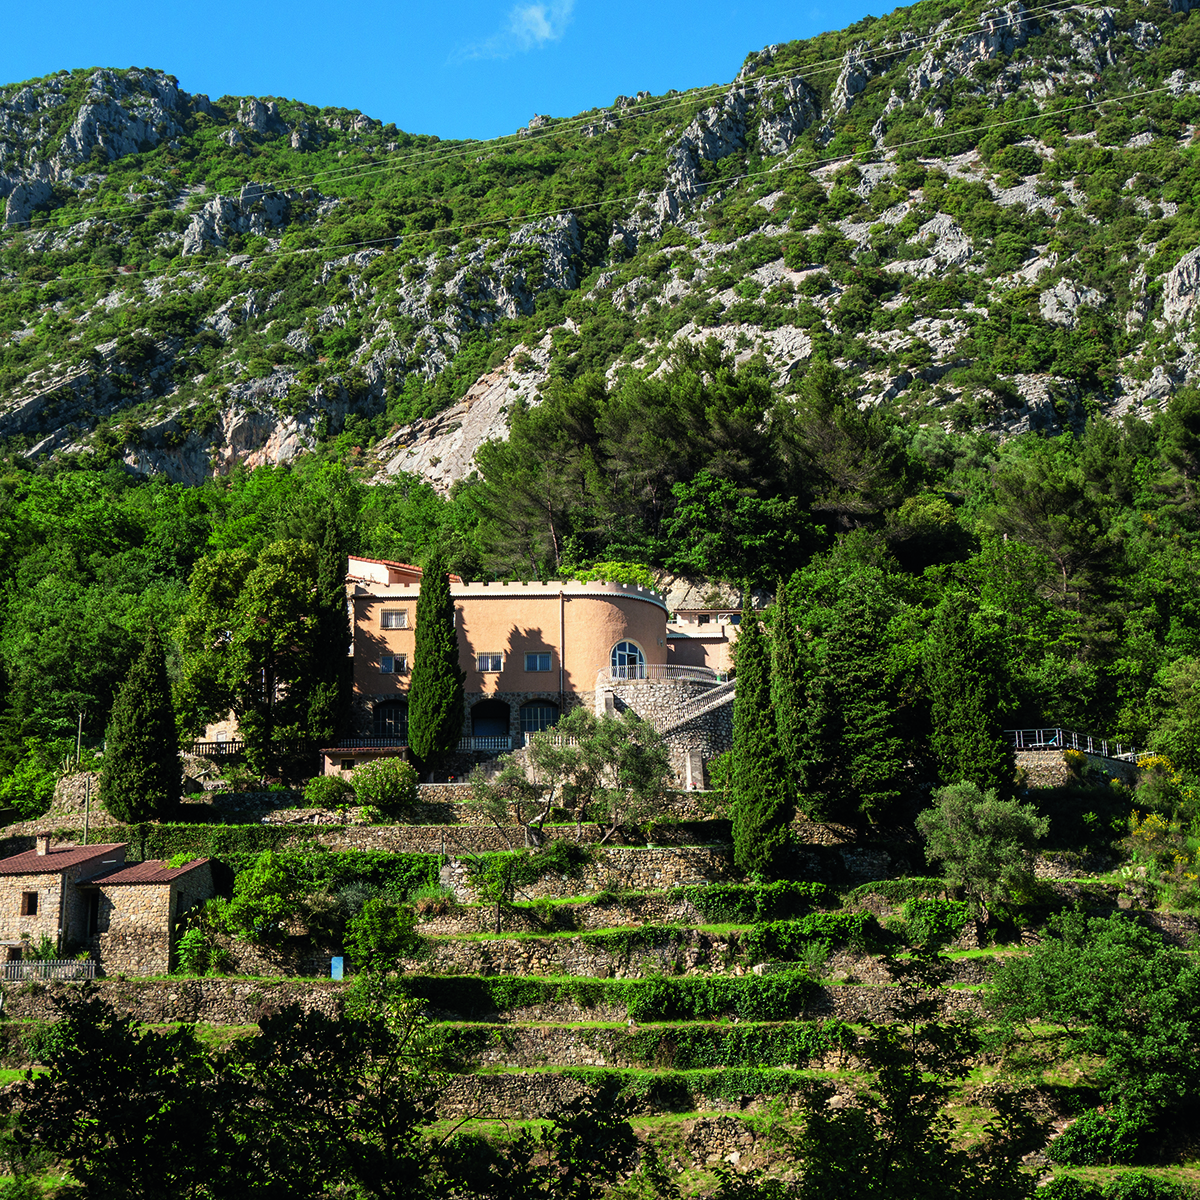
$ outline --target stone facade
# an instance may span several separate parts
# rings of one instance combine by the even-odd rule
[[[62,954],[85,938],[87,923],[87,902],[78,885],[80,879],[124,862],[126,846],[102,844],[96,846],[94,854],[58,868],[54,853],[45,853],[47,871],[13,874],[0,874],[0,943],[6,943],[11,950],[18,949],[22,941],[38,942],[43,936],[49,938]]]
[[[206,861],[172,881],[161,883],[84,885],[82,892],[97,892],[96,931],[81,944],[96,958],[105,974],[150,975],[167,974],[170,970],[177,923],[187,910],[214,895],[211,865]]]

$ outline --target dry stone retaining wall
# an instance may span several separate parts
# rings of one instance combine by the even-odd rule
[[[77,992],[89,985],[119,1013],[147,1024],[158,1025],[177,1022],[199,1022],[231,1026],[248,1026],[292,1003],[307,1011],[317,1010],[336,1018],[342,1011],[342,993],[347,985],[337,982],[259,980],[210,978],[137,981],[105,980],[92,985],[26,982],[0,985],[4,1016],[11,1021],[50,1021],[58,1019],[53,997]]]
[[[305,1011],[319,1011],[331,1017],[340,1017],[347,983],[325,980],[267,980],[224,978],[170,979],[156,980],[101,980],[94,984],[25,982],[0,985],[4,1016],[11,1022],[54,1021],[58,1015],[53,999],[89,987],[119,1013],[151,1025],[194,1022],[230,1026],[249,1026],[293,1003]],[[849,1022],[886,1019],[895,1012],[897,989],[883,987],[819,987],[805,1017],[835,1017]],[[513,1010],[501,1027],[527,1022],[625,1021],[624,1006],[600,1005],[589,1009],[565,1003]],[[938,995],[945,1012],[982,1012],[982,997],[977,993],[945,990]]]
[[[628,847],[607,847],[597,850],[597,860],[582,866],[580,875],[548,875],[535,882],[521,886],[518,898],[524,900],[566,897],[605,890],[656,891],[683,885],[694,885],[735,878],[731,846]],[[467,862],[454,858],[441,871],[441,883],[452,889],[459,903],[477,903],[479,896],[470,882]]]

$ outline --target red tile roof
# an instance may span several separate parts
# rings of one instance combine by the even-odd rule
[[[202,857],[193,860],[177,868],[169,868],[162,860],[147,860],[143,862],[119,867],[109,872],[88,878],[80,883],[98,885],[123,885],[168,883],[198,867],[209,860]]]
[[[129,843],[116,843],[79,846],[69,844],[51,847],[45,855],[39,855],[34,848],[0,860],[0,876],[31,874],[47,874],[56,873],[125,848]]]
[[[352,555],[348,557],[348,562],[363,562],[386,566],[398,570],[411,572],[423,577],[423,569],[415,565],[389,560],[381,560],[359,555]],[[463,583],[462,577],[450,572],[449,579],[452,583]],[[359,578],[349,571],[347,576],[353,579]]]
[[[389,567],[396,569],[414,572],[419,575],[423,574],[422,568],[412,564],[408,564],[390,560],[383,560],[371,558],[360,555],[351,555],[348,560],[363,562],[372,563]]]

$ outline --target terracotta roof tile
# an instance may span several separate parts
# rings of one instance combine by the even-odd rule
[[[169,868],[162,860],[151,860],[119,867],[106,873],[90,877],[82,882],[86,884],[103,885],[159,884],[170,882],[198,867],[210,860],[203,858],[194,859],[178,868]]]
[[[0,860],[0,876],[56,873],[125,848],[129,843],[113,843],[82,846],[68,845],[52,846],[46,854],[40,856],[34,848]]]

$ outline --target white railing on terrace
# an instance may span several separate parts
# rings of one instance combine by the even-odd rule
[[[513,750],[514,738],[508,734],[501,736],[470,736],[461,738],[458,744],[458,752],[469,752],[480,751],[484,752],[509,751]]]
[[[1070,749],[1109,758],[1120,759],[1136,759],[1139,753],[1135,746],[1058,728],[1008,729],[1004,732],[1017,750],[1041,750]]]
[[[599,672],[600,678],[606,682],[647,681],[692,681],[714,683],[720,682],[723,676],[714,670],[706,667],[671,664],[638,664],[622,667],[603,669]]]
[[[2,979],[6,982],[18,982],[28,980],[36,980],[43,981],[93,979],[95,975],[96,962],[90,959],[82,960],[27,960],[2,963]]]

